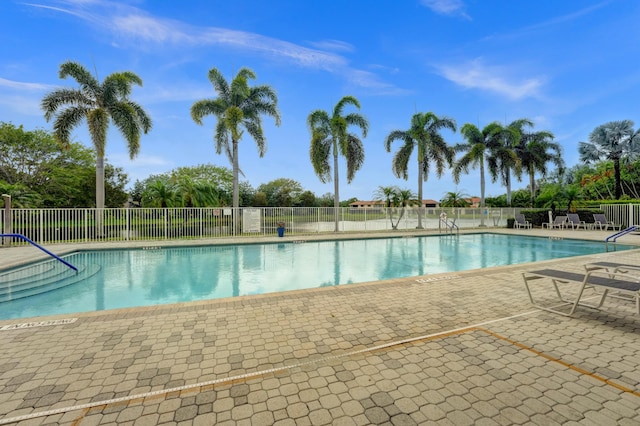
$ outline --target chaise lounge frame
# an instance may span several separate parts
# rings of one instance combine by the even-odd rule
[[[532,305],[543,310],[567,316],[572,316],[578,306],[583,306],[595,309],[601,308],[610,291],[626,295],[630,299],[635,301],[636,313],[640,316],[640,275],[633,274],[630,268],[623,272],[616,269],[603,272],[601,268],[588,270],[586,274],[550,269],[544,269],[524,272],[523,277],[525,286]],[[531,282],[540,279],[550,279],[560,302],[571,304],[570,310],[566,312],[554,307],[543,305],[534,299],[530,286]],[[580,302],[586,287],[592,287],[603,291],[599,302],[596,306]],[[574,300],[565,299],[560,291],[559,284],[573,283],[578,285],[578,291]]]
[[[532,226],[531,222],[527,221],[524,215],[522,214],[515,214],[515,216],[514,227],[519,229],[521,228],[528,229],[532,229]]]

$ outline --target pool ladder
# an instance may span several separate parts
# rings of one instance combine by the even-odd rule
[[[446,216],[440,218],[440,219],[441,228],[443,224],[450,234],[453,234],[455,228],[456,234],[459,234],[459,228],[455,223],[455,219],[449,220]]]

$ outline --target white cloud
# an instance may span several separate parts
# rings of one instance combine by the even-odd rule
[[[378,94],[391,95],[405,95],[411,93],[408,90],[399,88],[380,80],[376,75],[367,71],[359,70],[352,70],[348,73],[347,78],[351,84],[368,89],[374,89],[371,90]]]
[[[309,42],[314,47],[323,50],[339,51],[346,52],[351,52],[355,50],[354,46],[346,42],[335,40],[330,39],[328,40],[324,40],[316,42]]]
[[[337,40],[327,40],[316,43],[314,49],[286,41],[265,36],[256,33],[216,27],[199,27],[191,26],[179,21],[154,17],[139,9],[124,4],[95,0],[57,0],[57,7],[31,4],[32,6],[69,14],[86,21],[94,28],[100,27],[122,41],[128,41],[133,48],[147,48],[157,44],[164,48],[171,46],[183,49],[187,46],[202,47],[216,45],[239,50],[254,52],[268,57],[293,63],[305,68],[318,69],[344,76],[352,83],[364,82],[363,88],[368,89],[384,87],[384,93],[389,93],[388,88],[396,88],[390,83],[371,84],[371,79],[353,78],[354,74],[367,73],[350,66],[346,58],[330,51],[353,51],[353,45]]]
[[[544,79],[540,77],[519,79],[516,79],[510,76],[511,73],[506,68],[494,66],[490,67],[483,64],[482,60],[478,59],[464,64],[456,65],[442,65],[436,67],[442,76],[458,85],[468,89],[477,89],[495,93],[513,100],[517,100],[530,97],[536,98],[540,97],[540,91],[544,83]]]
[[[28,83],[9,80],[0,77],[0,87],[8,88],[14,90],[25,91],[46,91],[56,87],[50,85],[35,83]]]
[[[461,0],[421,0],[421,4],[430,9],[434,12],[438,14],[452,16],[460,16],[466,19],[471,19],[469,15],[465,11],[465,3]]]

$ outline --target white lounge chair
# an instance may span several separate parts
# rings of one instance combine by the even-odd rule
[[[640,315],[640,275],[632,275],[631,270],[623,274],[616,272],[605,272],[594,270],[581,274],[551,269],[523,272],[523,277],[526,289],[531,302],[537,308],[567,316],[571,316],[575,311],[578,305],[598,309],[602,306],[610,291],[625,294],[630,299],[635,301],[636,313]],[[552,307],[541,304],[534,299],[530,285],[533,280],[549,279],[552,283],[559,300],[571,306],[568,312],[563,311],[556,307]],[[603,290],[598,306],[580,303],[585,287],[592,287]],[[558,284],[569,284],[574,283],[578,288],[575,300],[568,300],[563,297]]]
[[[532,228],[532,224],[526,220],[525,216],[522,214],[515,214],[515,216],[514,227],[519,229],[520,228],[530,229]]]

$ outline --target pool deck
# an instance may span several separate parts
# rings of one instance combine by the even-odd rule
[[[640,318],[631,302],[609,297],[602,310],[580,307],[572,318],[532,308],[520,274],[541,266],[583,273],[583,264],[598,260],[640,264],[640,249],[534,263],[255,296],[19,320],[0,321],[0,424],[41,425],[272,425],[410,425],[415,424],[476,425],[539,424],[640,425]],[[488,230],[494,232],[603,241],[612,231],[556,230]],[[175,241],[62,245],[47,247],[58,254],[82,249],[179,245]],[[0,269],[41,258],[41,254],[31,247],[0,248]],[[535,295],[550,300],[555,295],[551,286],[539,284]],[[639,235],[627,235],[618,242],[640,246]],[[235,240],[191,241],[186,244],[231,243]],[[327,239],[333,236],[284,237],[288,239]],[[273,238],[245,239],[241,242],[284,240]],[[414,232],[402,235],[431,235],[434,231]]]

